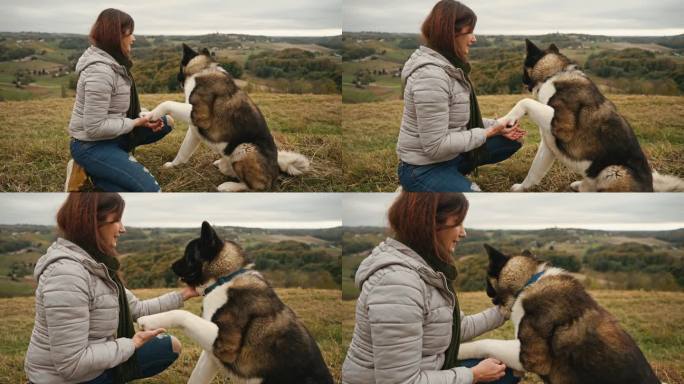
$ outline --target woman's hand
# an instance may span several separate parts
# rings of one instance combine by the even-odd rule
[[[150,121],[148,116],[144,116],[146,117],[139,117],[135,119],[134,120],[134,126],[137,127],[142,126],[146,127],[150,129],[154,132],[156,132],[162,129],[163,125],[163,120],[159,119],[155,121]]]
[[[482,382],[489,382],[497,380],[501,378],[505,375],[505,370],[506,366],[500,361],[496,359],[492,358],[487,359],[483,360],[478,364],[471,368],[473,375],[473,383]]]
[[[132,339],[135,346],[135,349],[139,349],[141,347],[147,342],[158,335],[167,331],[163,328],[158,328],[158,329],[143,331],[136,332]]]
[[[184,301],[190,298],[195,297],[200,295],[194,287],[186,286],[180,292],[182,296]]]
[[[509,127],[506,127],[500,134],[510,140],[518,140],[526,135],[527,133],[525,130],[521,129],[519,124],[517,121],[513,126]]]

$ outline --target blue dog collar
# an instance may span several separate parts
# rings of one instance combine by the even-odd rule
[[[520,295],[524,289],[538,281],[541,276],[546,272],[544,270],[533,275],[526,283],[515,295],[516,297]]]
[[[216,282],[208,287],[204,290],[204,295],[206,296],[208,294],[217,287],[228,282],[239,275],[248,271],[248,270],[243,268],[230,274],[219,278]]]

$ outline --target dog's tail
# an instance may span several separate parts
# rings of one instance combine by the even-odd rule
[[[660,174],[654,171],[653,174],[653,190],[656,192],[684,192],[684,180],[675,176],[665,175]]]
[[[278,153],[278,159],[277,159],[280,170],[283,172],[293,176],[297,176],[301,175],[305,173],[309,170],[310,166],[310,162],[308,158],[301,154],[291,151],[279,150]]]

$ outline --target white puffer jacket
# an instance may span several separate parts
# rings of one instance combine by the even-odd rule
[[[116,337],[119,311],[117,287],[103,264],[95,261],[82,248],[60,237],[48,248],[47,253],[38,260],[33,274],[38,284],[35,295],[35,320],[24,368],[28,378],[34,384],[44,384],[77,383],[93,379],[108,369],[118,365],[129,359],[136,349],[131,338]],[[126,290],[133,321],[140,317],[183,307],[182,295],[176,291],[156,298],[143,301],[138,300],[130,291]]]
[[[461,69],[455,67],[439,53],[422,45],[409,58],[402,69],[402,80],[404,86],[404,109],[397,146],[397,154],[402,161],[414,165],[425,165],[447,161],[484,144],[486,140],[484,129],[494,125],[495,119],[483,119],[484,127],[480,128],[466,129],[470,116],[470,88]]]
[[[112,139],[129,132],[134,128],[133,120],[125,117],[129,107],[132,81],[125,67],[120,64],[111,56],[102,49],[92,46],[83,53],[76,65],[76,72],[79,77],[76,90],[76,97],[69,125],[69,132],[70,136],[82,141],[94,141]]]
[[[391,238],[387,239],[373,250],[370,256],[363,260],[356,274],[356,283],[362,290],[357,302],[355,329],[342,369],[342,384],[471,384],[473,379],[472,372],[469,368],[463,367],[441,370],[451,338],[453,313],[455,303],[453,295],[447,288],[447,282],[443,274],[435,271],[415,252],[403,244]],[[505,320],[496,306],[477,314],[466,316],[461,311],[461,341],[467,341],[503,324]]]

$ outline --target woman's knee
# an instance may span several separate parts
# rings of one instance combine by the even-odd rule
[[[182,349],[182,345],[180,341],[174,336],[170,336],[171,339],[172,349],[174,353],[180,354],[180,353]]]

